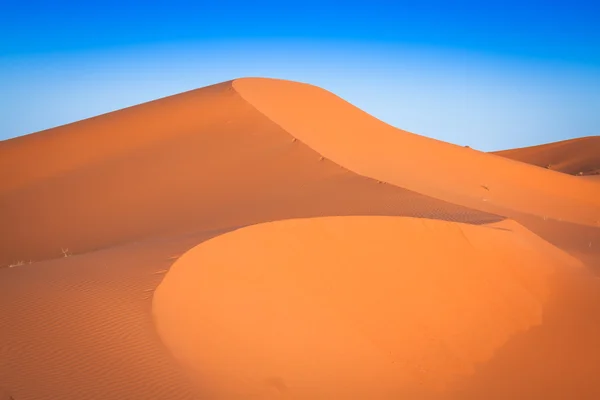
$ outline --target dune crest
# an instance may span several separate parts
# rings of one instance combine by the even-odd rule
[[[311,85],[276,79],[246,78],[233,81],[233,86],[241,96],[278,125],[325,157],[356,173],[461,205],[510,217],[513,212],[524,213],[591,226],[600,226],[600,188],[595,184],[495,155],[480,152],[403,131],[386,124],[327,91]]]
[[[593,176],[600,174],[600,136],[590,136],[527,147],[493,152],[493,154],[516,160],[552,170],[574,175]]]
[[[329,217],[281,221],[251,226],[212,239],[187,252],[175,264],[154,293],[153,310],[157,330],[165,343],[188,370],[209,399],[269,399],[275,380],[288,399],[397,399],[404,395],[439,394],[451,389],[460,379],[473,374],[476,366],[493,358],[496,351],[518,333],[543,323],[544,306],[553,296],[554,273],[580,270],[581,263],[509,220],[486,226],[474,226],[433,220],[390,217]]]
[[[0,381],[16,398],[73,400],[100,399],[188,400],[202,397],[192,393],[179,365],[175,363],[155,334],[151,316],[151,295],[176,256],[207,239],[244,226],[283,219],[332,215],[405,215],[481,224],[502,220],[503,217],[456,205],[357,175],[328,160],[320,160],[319,154],[292,137],[245,101],[228,82],[151,102],[31,135],[0,143],[0,299]],[[272,379],[273,389],[281,385]]]
[[[600,282],[589,270],[600,271],[599,184],[593,177],[576,177],[426,138],[390,127],[328,92],[309,85],[269,79],[243,79],[209,86],[0,143],[0,386],[16,399],[122,399],[169,400],[255,398],[472,400],[489,399],[600,399],[597,371],[600,360]]]
[[[497,216],[430,198],[389,185],[382,185],[320,158],[319,154],[303,143],[293,141],[291,136],[245,101],[232,87],[230,81],[121,110],[61,127],[0,143],[0,238],[0,267],[23,260],[39,260],[62,257],[64,248],[75,254],[155,237],[202,231],[226,231],[241,226],[285,218],[327,215],[369,214],[401,214],[481,223],[502,219]]]

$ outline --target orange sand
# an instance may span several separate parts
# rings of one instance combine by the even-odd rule
[[[587,225],[600,226],[600,188],[592,183],[485,153],[435,140],[400,130],[386,124],[363,112],[329,92],[311,85],[271,79],[242,79],[234,82],[234,86],[243,97],[269,118],[325,157],[359,174],[384,181],[422,193],[476,209],[489,211],[509,216],[515,211]]]
[[[600,173],[600,160],[598,156],[600,153],[600,136],[593,136],[574,139],[558,142],[528,147],[495,152],[495,154],[512,159],[542,167],[552,170],[574,175],[595,176]]]
[[[294,399],[395,399],[451,392],[459,382],[473,376],[478,365],[490,361],[500,348],[521,332],[543,323],[543,316],[558,283],[555,273],[571,273],[582,264],[511,221],[483,227],[438,221],[392,217],[329,217],[312,219],[280,221],[248,227],[210,240],[189,251],[175,264],[155,293],[153,307],[159,334],[178,359],[192,370],[209,399],[289,398]],[[541,393],[552,383],[535,388]],[[593,371],[585,370],[588,378],[593,379]]]
[[[309,85],[276,80],[244,79],[192,91],[0,143],[0,388],[0,394],[19,399],[156,399],[229,398],[245,391],[259,391],[264,398],[385,398],[400,393],[416,399],[598,398],[600,385],[594,381],[600,359],[599,287],[594,273],[600,271],[600,184],[590,177],[575,177],[503,157],[447,144],[392,128],[329,93]],[[595,165],[600,153],[565,152],[554,155],[574,165]],[[152,297],[158,286],[157,297],[152,318]],[[213,318],[210,327],[202,316]]]

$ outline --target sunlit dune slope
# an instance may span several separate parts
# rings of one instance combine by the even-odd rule
[[[600,187],[592,182],[497,156],[442,142],[397,129],[380,121],[329,92],[311,85],[281,80],[253,78],[234,81],[233,86],[247,101],[295,137],[328,159],[356,173],[381,180],[431,196],[469,207],[510,216],[514,212],[526,213],[581,224],[596,226],[600,225]]]
[[[599,183],[590,177],[577,177],[417,136],[388,126],[322,89],[297,83],[265,79],[242,79],[192,91],[0,143],[0,388],[16,399],[104,400],[131,399],[235,399],[254,392],[258,398],[396,399],[600,399],[597,380],[600,297],[599,281],[581,263],[600,271]],[[151,296],[166,272],[168,276],[158,290],[153,321]],[[184,253],[171,273],[168,268]],[[154,322],[166,344],[160,343]]]
[[[534,146],[500,151],[493,153],[501,156],[553,170],[573,175],[592,175],[600,173],[600,136],[591,136]]]
[[[554,305],[571,301],[559,293],[567,278],[584,273],[580,262],[509,220],[483,227],[434,220],[391,217],[330,217],[280,221],[248,227],[220,236],[196,247],[178,259],[154,294],[153,310],[158,332],[169,349],[188,370],[205,399],[295,399],[554,398],[577,389],[584,399],[600,394],[600,384],[594,382],[595,366],[600,360],[600,351],[592,346],[600,326],[589,333],[586,319],[598,317],[577,314],[580,310],[575,306],[570,310],[578,317],[567,326],[545,326],[554,319]],[[526,339],[528,347],[520,350],[520,360],[538,360],[536,365],[514,363],[511,347]],[[577,356],[568,365],[553,365],[566,353]],[[549,336],[531,344],[529,333],[539,330]],[[574,334],[584,326],[586,330],[576,340]],[[528,375],[536,378],[523,383],[522,377]],[[495,375],[489,383],[486,373]],[[554,379],[558,371],[562,379]]]
[[[0,143],[0,258],[0,266],[31,260],[38,260],[80,253],[152,237],[203,231],[222,232],[246,225],[280,219],[298,217],[362,214],[419,216],[477,223],[496,221],[499,217],[430,198],[360,176],[329,161],[320,159],[320,155],[291,136],[249,104],[226,82]]]

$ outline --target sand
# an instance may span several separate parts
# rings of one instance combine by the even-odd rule
[[[429,139],[390,127],[322,89],[300,83],[265,79],[243,79],[199,89],[0,143],[0,373],[0,388],[15,399],[388,398],[404,394],[417,398],[599,398],[600,386],[594,382],[595,365],[599,365],[598,274],[600,270],[600,186],[597,181]],[[577,164],[576,151],[564,156]],[[584,156],[597,161],[599,153]]]
[[[478,365],[490,362],[503,346],[519,334],[542,324],[550,302],[556,298],[561,276],[583,268],[581,263],[511,221],[482,226],[401,217],[326,217],[259,224],[211,239],[188,252],[175,264],[155,293],[153,307],[159,334],[178,359],[193,370],[210,399],[284,398],[303,399],[390,399],[453,393],[474,378]],[[547,379],[527,389],[541,395],[550,388],[559,389],[557,383],[549,380],[554,371],[543,363],[534,368]],[[594,378],[594,369],[575,366],[580,382]],[[505,384],[515,380],[516,363],[497,378]],[[526,350],[534,354],[543,347],[537,346]],[[509,390],[516,395],[523,388],[515,387]],[[558,340],[569,340],[568,336],[554,336]]]
[[[495,154],[512,159],[572,175],[597,176],[600,172],[600,161],[597,156],[600,152],[600,136],[591,136],[528,147],[495,152]]]
[[[592,183],[504,158],[420,136],[397,129],[374,118],[329,92],[311,85],[271,79],[242,79],[234,82],[234,87],[262,113],[326,158],[359,174],[469,207],[498,213],[509,216],[515,211],[587,225],[600,226],[600,188]]]

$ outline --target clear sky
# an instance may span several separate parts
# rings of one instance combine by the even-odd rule
[[[0,5],[0,140],[57,126],[176,93],[239,77],[256,76],[283,78],[315,84],[329,90],[388,123],[416,133],[483,150],[493,150],[524,146],[576,137],[600,134],[600,1],[514,1],[453,1],[401,0],[353,2],[349,1],[230,1],[222,0],[187,2],[117,1],[88,2],[1,0]]]

